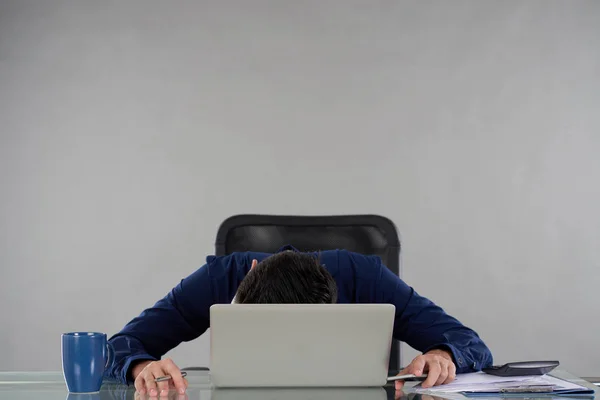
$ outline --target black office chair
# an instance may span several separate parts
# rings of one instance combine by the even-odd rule
[[[236,215],[225,220],[219,227],[216,239],[216,255],[220,256],[238,252],[251,251],[273,253],[286,245],[291,245],[299,250],[308,252],[322,250],[343,249],[363,254],[380,256],[383,262],[391,271],[400,276],[400,239],[394,224],[387,218],[376,215],[303,216],[265,215]],[[400,348],[398,340],[392,340],[389,365],[390,373],[400,370]]]

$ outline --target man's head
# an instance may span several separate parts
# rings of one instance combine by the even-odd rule
[[[242,281],[235,296],[235,303],[242,304],[277,303],[284,304],[309,303],[337,303],[337,286],[331,274],[321,265],[316,257],[308,254],[291,251],[287,251],[270,256],[259,263],[254,262],[251,270]]]

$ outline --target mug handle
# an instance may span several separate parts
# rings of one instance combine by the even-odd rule
[[[111,343],[107,342],[106,343],[106,352],[107,354],[105,358],[106,358],[105,370],[108,369],[109,365],[111,365],[114,360],[115,351],[113,346]]]

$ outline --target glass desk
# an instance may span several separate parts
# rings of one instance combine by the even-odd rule
[[[256,388],[240,389],[211,389],[208,371],[188,371],[188,389],[186,395],[180,395],[172,390],[168,398],[162,397],[169,400],[393,400],[395,396],[394,386],[390,384],[384,387],[368,388],[304,388],[260,389]],[[145,397],[140,398],[133,387],[109,382],[104,383],[100,392],[95,394],[69,394],[61,372],[0,372],[0,400],[141,400],[150,399]],[[407,383],[401,396],[401,400],[459,400],[467,398],[459,394],[450,394],[422,395],[414,393],[412,389],[414,382]],[[600,394],[600,388],[585,380],[574,376],[565,371],[557,369],[551,374],[559,377],[593,389]],[[529,394],[522,397],[531,400],[548,400],[554,398],[563,400],[576,399],[588,399],[592,397],[540,396]],[[498,400],[500,397],[488,397],[480,400]]]

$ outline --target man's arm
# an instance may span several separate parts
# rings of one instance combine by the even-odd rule
[[[151,308],[145,310],[137,317],[132,320],[118,333],[109,340],[115,351],[114,361],[107,371],[106,376],[117,380],[122,383],[131,383],[135,378],[131,373],[136,364],[144,360],[158,360],[166,353],[182,342],[192,340],[204,333],[209,326],[209,310],[213,301],[208,266],[205,265],[183,280]]]
[[[420,295],[387,268],[383,264],[376,284],[379,301],[393,303],[396,307],[396,317],[394,325],[394,338],[405,342],[417,350],[426,353],[435,349],[447,350],[451,354],[458,373],[478,371],[493,364],[493,359],[490,350],[475,332],[444,312],[442,308]]]

